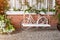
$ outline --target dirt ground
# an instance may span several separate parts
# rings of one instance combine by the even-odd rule
[[[12,34],[0,34],[0,40],[60,40],[60,32],[56,29],[52,29],[54,30],[50,29],[49,30],[47,29],[46,29],[42,28],[44,29],[36,28],[38,29],[34,28],[32,28],[28,30],[21,30],[21,29],[17,31]]]

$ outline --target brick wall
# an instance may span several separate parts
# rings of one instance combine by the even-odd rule
[[[23,20],[23,15],[10,15],[6,17],[10,19],[12,24],[13,24],[15,28],[19,28],[22,27],[21,24]],[[49,24],[53,27],[57,25],[57,18],[56,20],[55,16],[49,15],[51,16],[43,15],[49,19]],[[35,21],[37,19],[37,15],[32,15]]]

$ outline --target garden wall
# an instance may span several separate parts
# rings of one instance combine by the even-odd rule
[[[6,17],[10,19],[12,24],[13,24],[15,28],[19,28],[22,27],[21,24],[23,20],[23,15],[9,15]],[[51,16],[47,15],[43,15],[49,19],[49,25],[50,23],[51,27],[55,27],[57,24],[57,19],[54,17],[56,16],[50,15]],[[32,15],[35,21],[37,20],[38,15]]]

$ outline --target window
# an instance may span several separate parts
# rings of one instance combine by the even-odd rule
[[[20,5],[19,0],[9,0],[10,9],[16,8],[17,9],[21,8],[20,7]]]
[[[41,9],[44,8],[50,10],[48,9],[54,8],[55,10],[55,0],[9,0],[10,9],[14,9],[13,8],[24,10],[28,8],[27,5],[31,6],[32,7],[37,9]]]

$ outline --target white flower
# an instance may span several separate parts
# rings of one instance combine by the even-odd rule
[[[4,20],[0,21],[3,23],[4,23]]]
[[[6,26],[6,22],[5,24],[3,19],[1,22],[0,20],[0,28],[4,28]]]

